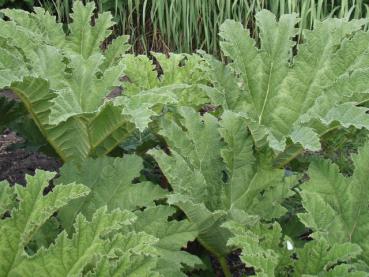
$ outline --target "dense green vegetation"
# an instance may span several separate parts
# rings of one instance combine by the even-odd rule
[[[58,174],[37,170],[34,176],[27,176],[26,187],[0,182],[0,276],[214,276],[215,272],[209,261],[209,256],[214,257],[226,277],[233,276],[226,258],[235,251],[240,251],[240,260],[258,276],[367,276],[369,272],[369,140],[369,118],[367,105],[369,100],[369,35],[366,19],[334,18],[314,22],[311,30],[300,30],[298,14],[285,13],[278,18],[271,12],[263,9],[256,13],[254,25],[245,28],[242,23],[226,19],[219,27],[219,48],[227,63],[205,52],[193,54],[167,54],[151,52],[151,56],[130,54],[129,36],[114,34],[114,19],[110,11],[97,14],[95,4],[75,1],[68,25],[40,7],[30,12],[18,9],[3,9],[0,21],[0,89],[11,90],[20,99],[19,103],[0,98],[1,128],[12,128],[16,118],[31,122],[35,132],[44,138],[64,164]],[[197,251],[186,251],[191,241],[198,246]],[[359,17],[363,14],[354,8],[352,16]]]
[[[96,0],[97,7],[100,12],[111,11],[117,24],[115,30],[116,34],[130,34],[131,42],[135,51],[140,53],[152,51],[173,52],[185,52],[190,53],[195,50],[200,49],[218,55],[220,54],[218,35],[220,25],[227,19],[233,19],[241,23],[245,26],[251,27],[253,35],[257,36],[258,31],[255,27],[255,14],[263,9],[268,9],[279,17],[285,14],[297,13],[301,16],[298,24],[300,32],[304,29],[312,29],[317,21],[332,17],[356,19],[368,16],[369,1],[365,0],[216,0],[193,0],[189,1],[175,0]],[[72,0],[25,0],[19,1],[1,0],[0,7],[14,7],[32,9],[33,5],[41,6],[56,15],[60,22],[69,23],[72,4]],[[88,0],[86,2],[94,1]]]

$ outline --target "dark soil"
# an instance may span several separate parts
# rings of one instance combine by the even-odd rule
[[[33,175],[36,169],[41,169],[49,171],[56,171],[61,167],[61,162],[57,159],[53,157],[49,157],[41,153],[30,151],[26,149],[17,149],[15,145],[22,142],[23,140],[10,130],[6,130],[3,134],[0,135],[0,180],[6,180],[12,184],[16,183],[25,185],[25,174]]]
[[[253,268],[249,268],[245,267],[240,258],[241,251],[234,251],[227,257],[227,261],[228,265],[233,277],[238,277],[251,276],[255,275]],[[215,258],[211,257],[211,263],[216,273],[216,277],[223,277],[224,275],[222,271],[221,267],[219,263]]]
[[[203,270],[197,270],[187,273],[189,277],[209,276],[220,277],[224,277],[224,275],[220,264],[216,258],[208,253],[201,245],[197,240],[188,243],[186,249],[182,249],[192,254],[197,255],[204,258],[206,256],[205,260],[209,260],[209,264],[212,269],[212,273],[201,271]],[[231,273],[233,277],[255,276],[254,270],[250,267],[246,267],[242,262],[240,258],[241,250],[234,250],[227,258],[227,263]]]
[[[33,175],[36,169],[41,169],[49,171],[58,171],[62,164],[57,158],[48,156],[44,154],[26,149],[17,147],[17,145],[24,142],[23,138],[19,137],[16,133],[8,129],[0,135],[0,181],[5,180],[12,184],[19,183],[17,184],[26,185],[25,176],[26,174]],[[11,90],[2,90],[1,94],[10,100],[19,101],[16,95]]]
[[[11,90],[5,89],[6,90],[2,90],[0,91],[2,95],[3,97],[4,95],[7,99],[11,100],[15,100],[17,101],[19,100],[18,98]]]

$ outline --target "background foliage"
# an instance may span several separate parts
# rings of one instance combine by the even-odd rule
[[[119,34],[130,34],[134,51],[142,53],[149,51],[180,52],[191,52],[197,49],[201,49],[214,54],[220,54],[218,39],[219,26],[227,19],[233,19],[252,29],[255,35],[258,31],[255,27],[255,14],[262,9],[268,9],[279,17],[284,14],[297,13],[301,16],[301,20],[298,24],[300,30],[313,28],[315,22],[332,17],[356,19],[368,16],[369,0],[216,0],[190,0],[186,1],[180,0],[95,0],[99,12],[108,11],[112,12],[114,19],[118,24],[115,31]],[[57,15],[59,21],[66,23],[70,21],[70,15],[72,4],[72,0],[24,0],[20,1],[8,0],[0,0],[0,8],[13,7],[31,9],[33,5],[41,6]]]

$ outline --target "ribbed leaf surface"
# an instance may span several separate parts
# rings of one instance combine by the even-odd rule
[[[123,225],[130,225],[135,218],[133,214],[127,211],[120,211],[116,210],[111,213],[107,213],[106,208],[101,208],[95,213],[90,222],[85,219],[82,215],[77,216],[74,226],[76,231],[70,238],[65,230],[58,236],[54,244],[47,249],[41,249],[37,254],[26,260],[17,270],[21,276],[32,276],[29,272],[36,272],[40,276],[78,276],[87,271],[92,269],[92,271],[99,270],[100,264],[95,262],[100,260],[105,261],[109,268],[115,268],[116,264],[116,258],[122,256],[122,258],[134,259],[135,255],[134,250],[142,248],[149,249],[149,245],[156,240],[147,235],[137,235],[133,233],[116,235],[113,239],[105,238],[108,234],[118,229]],[[129,272],[135,270],[137,265],[126,263],[122,265],[125,272]],[[126,245],[129,240],[130,247]],[[151,268],[145,268],[148,272]]]
[[[150,207],[142,212],[138,212],[135,214],[139,217],[132,226],[133,229],[137,231],[141,230],[159,239],[154,245],[160,258],[158,260],[156,271],[162,275],[168,277],[173,276],[187,276],[181,271],[184,263],[189,268],[203,264],[199,258],[181,250],[184,247],[186,247],[189,241],[193,241],[196,237],[198,232],[195,224],[191,223],[187,220],[178,221],[176,220],[168,221],[168,219],[176,211],[174,208],[166,206],[159,206],[155,207]]]
[[[272,225],[258,222],[253,222],[249,220],[245,224],[241,224],[234,222],[228,222],[223,225],[230,230],[234,236],[227,243],[242,248],[241,259],[246,265],[252,265],[257,276],[273,277],[274,276],[350,276],[366,276],[365,269],[356,261],[362,251],[358,245],[347,242],[330,244],[324,240],[319,240],[307,242],[302,248],[295,248],[289,238],[283,237],[281,228],[276,222]]]
[[[368,76],[369,56],[368,48],[369,34],[360,30],[366,20],[355,20],[348,22],[343,19],[330,19],[317,24],[313,31],[306,31],[302,38],[302,43],[295,46],[296,26],[297,19],[296,15],[284,15],[277,21],[269,11],[261,11],[256,15],[260,36],[258,43],[250,37],[249,31],[244,29],[241,24],[228,20],[221,27],[220,37],[222,38],[221,46],[223,53],[233,61],[226,67],[209,56],[204,56],[208,62],[214,87],[205,89],[214,104],[222,105],[223,109],[228,109],[246,114],[246,120],[258,148],[262,147],[266,141],[262,139],[267,135],[267,141],[272,148],[284,152],[288,137],[295,144],[309,150],[315,151],[320,149],[320,136],[335,127],[341,126],[346,127],[369,128],[368,117],[365,113],[366,109],[355,107],[359,103],[367,101],[368,83],[364,81]]]
[[[180,112],[182,119],[179,125],[168,117],[162,121],[160,134],[166,139],[170,150],[170,156],[159,150],[151,151],[174,191],[173,195],[169,196],[169,203],[177,205],[185,212],[190,221],[196,224],[200,231],[199,240],[210,250],[219,255],[224,255],[228,251],[225,244],[229,235],[226,229],[219,227],[226,218],[232,218],[231,211],[241,211],[268,219],[278,218],[287,211],[280,204],[285,198],[291,195],[288,182],[283,182],[283,171],[271,169],[271,164],[260,165],[254,155],[252,139],[241,117],[231,112],[226,112],[220,122],[210,114],[206,114],[202,117],[190,108],[181,108]]]
[[[11,210],[10,218],[6,218],[0,221],[0,253],[1,257],[0,264],[0,276],[13,276],[14,272],[17,268],[25,259],[25,248],[39,228],[58,210],[72,200],[89,194],[89,189],[83,185],[70,184],[55,188],[53,191],[45,196],[43,196],[44,189],[48,186],[48,183],[56,174],[43,171],[36,171],[35,177],[27,176],[27,187],[16,186],[17,199],[19,202],[19,207]]]
[[[154,200],[166,197],[166,192],[158,186],[149,182],[133,183],[133,179],[140,176],[140,172],[143,168],[143,162],[140,157],[133,155],[127,155],[123,158],[102,157],[95,160],[89,159],[79,164],[71,162],[64,165],[61,170],[61,176],[57,182],[63,184],[70,182],[72,180],[85,185],[91,189],[91,193],[85,197],[74,201],[69,205],[60,211],[59,215],[64,226],[69,231],[77,214],[81,213],[90,219],[96,210],[101,207],[107,206],[110,211],[118,208],[122,210],[135,210],[141,208],[155,205]]]
[[[96,17],[94,13],[95,6],[92,1],[83,6],[82,1],[75,1],[72,16],[73,22],[68,26],[69,30],[65,35],[60,24],[55,23],[55,18],[39,8],[35,13],[13,10],[4,10],[4,14],[9,17],[9,21],[0,20],[0,53],[3,58],[0,64],[0,88],[9,87],[20,97],[41,132],[59,155],[63,161],[76,160],[82,161],[87,158],[107,154],[135,132],[137,127],[141,132],[147,128],[153,117],[159,115],[164,104],[177,102],[176,97],[168,86],[159,90],[145,90],[142,96],[138,95],[130,97],[124,94],[117,99],[107,99],[113,88],[119,88],[122,84],[121,79],[125,73],[125,69],[137,63],[129,64],[134,61],[123,57],[129,48],[127,36],[118,37],[103,51],[100,46],[111,33],[112,21],[111,13],[103,13]],[[159,79],[155,76],[155,82]]]
[[[359,270],[355,270],[355,265],[350,265],[351,261],[361,254],[361,248],[357,245],[349,243],[335,244],[331,246],[323,240],[324,241],[314,241],[307,244],[303,248],[298,250],[298,260],[295,266],[295,276],[313,275],[316,276],[365,276],[368,274]],[[334,270],[330,268],[334,266]],[[336,265],[342,263],[342,264],[337,266]]]
[[[309,172],[310,180],[302,186],[302,191],[303,205],[306,212],[299,215],[303,223],[314,231],[313,237],[317,239],[325,239],[331,244],[348,242],[359,245],[363,251],[362,257],[367,263],[369,260],[369,244],[367,238],[369,235],[369,212],[368,208],[369,200],[367,192],[369,188],[369,179],[367,167],[369,163],[369,145],[367,144],[360,149],[358,154],[353,157],[355,169],[352,177],[345,177],[340,174],[337,166],[328,161],[318,161],[313,163],[310,167]]]

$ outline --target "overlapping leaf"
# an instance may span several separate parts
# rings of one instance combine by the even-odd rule
[[[367,144],[360,149],[358,154],[353,157],[355,170],[353,176],[348,178],[340,174],[337,166],[327,161],[318,161],[311,164],[309,171],[310,180],[302,186],[302,193],[303,203],[306,213],[300,214],[299,216],[303,223],[314,231],[313,237],[317,239],[325,239],[332,245],[336,243],[348,243],[357,244],[363,251],[361,255],[363,259],[367,262],[369,261],[369,245],[366,238],[369,236],[369,212],[368,208],[369,200],[367,192],[369,188],[368,175],[367,167],[369,163],[369,145]]]
[[[242,261],[247,265],[253,267],[257,276],[338,276],[366,276],[365,269],[356,260],[362,252],[358,245],[347,242],[330,244],[324,240],[319,240],[306,243],[303,248],[296,248],[288,238],[283,236],[281,227],[276,223],[272,225],[259,222],[248,221],[245,225],[234,222],[228,222],[224,225],[231,231],[234,236],[229,240],[229,244],[239,247],[242,251],[241,256]]]
[[[56,174],[42,171],[36,171],[35,177],[27,176],[27,188],[16,186],[17,199],[20,207],[11,209],[10,218],[6,218],[0,221],[0,252],[1,256],[0,265],[0,276],[12,276],[17,268],[25,259],[25,248],[39,228],[58,210],[67,204],[72,200],[89,194],[89,189],[83,185],[69,184],[55,188],[52,192],[45,196],[43,196],[44,189],[48,186],[48,183]]]
[[[182,271],[184,268],[183,264],[189,269],[202,264],[199,258],[181,250],[182,248],[186,247],[189,241],[193,241],[196,237],[198,232],[195,224],[191,223],[187,220],[178,221],[176,220],[168,221],[169,217],[176,211],[173,207],[163,206],[159,206],[155,207],[151,207],[141,212],[137,212],[136,214],[138,218],[132,226],[133,230],[142,231],[159,239],[154,245],[157,250],[159,257],[156,269],[162,276],[187,276]]]
[[[153,272],[157,262],[157,251],[154,245],[158,240],[154,237],[141,231],[136,232],[127,230],[122,233],[122,227],[132,224],[136,217],[132,212],[117,210],[108,212],[106,207],[98,208],[89,221],[81,214],[77,215],[74,224],[74,232],[71,236],[65,230],[57,236],[55,242],[46,248],[39,249],[36,254],[31,255],[28,248],[30,242],[34,240],[48,219],[56,212],[74,199],[86,196],[90,191],[86,186],[73,184],[61,185],[54,188],[52,192],[44,196],[44,192],[50,180],[55,174],[42,171],[36,171],[36,176],[27,176],[27,187],[16,186],[16,199],[12,196],[11,191],[2,189],[1,198],[7,200],[10,204],[1,208],[11,209],[7,217],[0,220],[0,251],[1,255],[0,266],[1,276],[33,276],[36,271],[38,276],[75,276],[88,273],[91,275],[104,276],[105,273],[110,272],[109,276],[141,276],[142,272],[150,276],[158,276]],[[2,188],[9,188],[7,183],[2,182]]]
[[[319,241],[314,241],[306,244],[304,248],[298,250],[298,259],[294,267],[294,276],[361,276],[365,276],[368,274],[356,267],[352,261],[360,255],[361,251],[360,246],[351,243],[333,244],[331,247],[326,241],[323,240]]]
[[[116,235],[110,239],[107,236],[117,230],[122,226],[131,224],[135,217],[133,214],[127,211],[120,211],[116,210],[110,213],[107,212],[106,208],[101,208],[96,211],[89,223],[82,215],[77,216],[75,224],[75,232],[70,239],[65,231],[58,236],[54,244],[47,249],[42,249],[33,256],[26,260],[17,268],[17,272],[23,276],[31,276],[29,272],[36,272],[40,276],[75,276],[84,273],[85,271],[100,272],[105,270],[112,271],[130,272],[127,276],[139,276],[133,273],[137,269],[135,264],[124,263],[122,260],[130,260],[139,259],[144,257],[151,261],[151,266],[144,268],[148,275],[155,264],[154,251],[150,245],[156,241],[156,239],[144,233],[121,233]],[[118,266],[122,268],[117,269]]]
[[[355,105],[367,100],[368,85],[364,80],[368,77],[369,57],[368,46],[369,34],[360,30],[366,20],[355,20],[351,21],[332,19],[319,23],[313,31],[305,31],[301,44],[295,46],[296,24],[298,20],[296,15],[283,15],[277,23],[274,15],[267,11],[261,11],[256,15],[257,26],[260,30],[260,43],[251,38],[248,30],[244,29],[241,24],[227,20],[221,27],[220,35],[223,40],[221,46],[223,53],[231,59],[232,63],[226,66],[205,55],[209,63],[214,86],[210,88],[205,88],[213,102],[227,109],[244,113],[256,145],[260,148],[266,141],[262,139],[267,137],[267,141],[272,148],[278,151],[284,151],[288,137],[295,144],[309,150],[315,151],[320,149],[320,136],[332,128],[339,126],[354,126],[358,128],[369,127],[365,108],[359,108]],[[292,54],[295,48],[297,55]]]
[[[257,222],[254,223],[250,222],[247,223],[247,227],[235,222],[227,222],[224,226],[230,229],[234,236],[229,240],[228,244],[241,248],[242,251],[241,256],[242,261],[247,265],[253,267],[257,276],[263,276],[267,277],[278,276],[278,274],[287,274],[291,261],[288,256],[292,254],[287,248],[287,242],[282,239],[281,227],[276,223],[270,226]]]
[[[110,34],[113,23],[110,13],[102,13],[96,18],[94,14],[95,6],[92,1],[83,6],[82,1],[76,1],[73,7],[72,22],[69,26],[69,32],[64,33],[60,24],[56,23],[54,18],[40,8],[35,13],[13,10],[4,10],[4,14],[9,17],[10,21],[0,20],[0,51],[4,58],[0,63],[0,88],[9,87],[19,96],[41,132],[64,161],[73,160],[83,160],[89,157],[108,153],[130,136],[137,128],[141,131],[147,128],[153,117],[159,114],[163,106],[168,103],[176,103],[177,99],[173,93],[177,88],[169,85],[158,91],[151,87],[141,96],[123,95],[115,99],[106,99],[112,89],[120,86],[124,71],[131,61],[121,58],[129,48],[127,36],[118,37],[103,51],[101,46]]]
[[[155,158],[174,191],[173,195],[169,196],[169,203],[177,205],[185,212],[190,221],[196,224],[200,231],[199,239],[207,249],[218,255],[224,255],[229,251],[225,245],[229,236],[228,231],[220,226],[226,219],[233,218],[236,214],[245,213],[271,220],[284,214],[286,210],[281,205],[282,201],[291,195],[289,188],[290,184],[283,180],[283,171],[271,169],[271,164],[267,160],[263,166],[254,155],[252,139],[242,118],[233,113],[228,112],[224,114],[220,122],[210,114],[206,114],[202,117],[190,108],[181,108],[180,112],[182,119],[179,125],[169,118],[163,119],[160,133],[167,141],[170,151],[170,156],[156,150],[151,152]]]
[[[197,227],[187,221],[167,220],[176,211],[172,208],[163,206],[155,207],[154,201],[164,197],[168,194],[159,187],[148,182],[132,183],[133,179],[139,176],[142,169],[142,158],[127,155],[123,158],[99,158],[95,160],[89,159],[80,164],[68,163],[61,169],[61,176],[57,181],[64,183],[70,180],[77,180],[91,189],[91,193],[85,197],[74,201],[60,211],[58,215],[66,229],[70,231],[75,217],[81,213],[90,219],[98,208],[106,205],[108,210],[113,210],[117,208],[124,210],[136,210],[147,207],[143,212],[137,212],[138,218],[133,225],[127,227],[123,233],[136,232],[144,232],[158,239],[158,241],[152,244],[156,253],[159,257],[156,264],[150,258],[127,257],[120,258],[117,264],[112,268],[104,257],[99,265],[95,275],[108,274],[114,276],[123,270],[128,262],[137,267],[138,272],[150,272],[146,266],[155,267],[155,271],[165,276],[184,276],[182,270],[184,265],[191,267],[201,264],[200,259],[180,250],[190,241],[195,240],[197,233]]]
[[[154,64],[147,56],[141,55],[136,56],[132,55],[126,55],[124,59],[127,66],[124,72],[128,81],[123,84],[127,95],[134,95],[143,90],[144,91],[162,87],[167,87],[173,85],[177,85],[178,89],[174,91],[178,99],[178,104],[187,106],[200,107],[209,101],[207,95],[197,86],[200,84],[205,84],[209,81],[204,69],[204,61],[199,55],[177,54],[172,53],[168,56],[160,53],[152,53],[155,59]]]
[[[150,182],[133,183],[134,179],[140,176],[140,172],[143,168],[143,162],[140,157],[133,155],[127,155],[123,158],[102,157],[97,159],[89,159],[80,164],[72,163],[65,164],[61,170],[61,176],[58,180],[58,183],[67,183],[73,180],[79,183],[83,184],[91,189],[91,193],[87,196],[74,201],[60,211],[59,216],[65,228],[69,230],[73,223],[76,216],[81,213],[89,219],[99,207],[107,206],[110,211],[118,208],[122,210],[134,210],[155,205],[154,200],[166,197],[166,191],[155,185]]]

